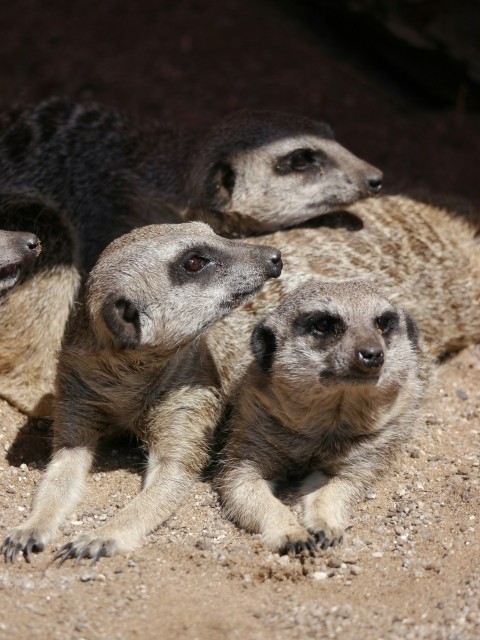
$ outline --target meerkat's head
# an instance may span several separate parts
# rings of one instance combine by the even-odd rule
[[[174,351],[191,341],[210,325],[223,317],[258,291],[267,279],[278,277],[282,269],[281,252],[270,247],[255,246],[218,237],[205,223],[195,222],[175,225],[153,225],[139,228],[112,242],[102,254],[91,272],[86,285],[86,301],[88,318],[97,337],[103,345],[118,348],[154,348],[166,352]]]
[[[23,269],[29,265],[37,258],[41,251],[41,245],[40,241],[34,234],[18,231],[8,231],[0,230],[0,296],[13,287],[18,281]]]
[[[230,235],[267,232],[295,225],[379,193],[382,185],[382,172],[355,156],[333,139],[333,133],[329,126],[304,117],[273,112],[244,111],[225,119],[211,130],[198,151],[191,175],[192,209],[219,232]]]
[[[393,304],[371,285],[361,281],[330,283],[311,281],[291,292],[275,311],[255,328],[252,338],[252,349],[258,365],[269,377],[273,384],[287,390],[286,394],[310,402],[317,396],[334,391],[358,391],[367,394],[395,392],[406,383],[412,373],[416,375],[417,363],[418,335],[415,323],[405,312]]]

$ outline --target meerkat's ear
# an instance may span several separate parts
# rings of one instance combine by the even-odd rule
[[[108,298],[103,305],[103,317],[108,328],[115,339],[119,342],[121,347],[126,348],[131,348],[139,345],[141,341],[141,331],[139,311],[134,302],[128,300],[124,298],[116,299]]]
[[[255,328],[252,334],[251,341],[251,350],[262,370],[267,373],[271,370],[273,360],[277,345],[276,337],[274,331],[263,322],[260,322]]]
[[[415,349],[419,349],[419,330],[417,324],[413,318],[407,313],[405,313],[406,326],[407,330],[407,335],[409,340]]]
[[[207,192],[210,203],[215,207],[222,208],[230,201],[235,185],[236,176],[232,165],[227,161],[222,161],[216,163],[210,170],[207,180]]]

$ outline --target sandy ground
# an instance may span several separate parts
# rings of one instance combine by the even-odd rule
[[[432,384],[413,442],[407,442],[397,467],[356,509],[344,545],[305,561],[271,555],[255,537],[240,531],[223,517],[209,483],[200,483],[179,512],[132,556],[103,559],[97,566],[51,566],[53,546],[30,564],[0,565],[0,638],[210,638],[399,638],[472,639],[480,637],[480,530],[479,526],[480,350],[473,346],[442,367]],[[316,32],[268,2],[226,0],[221,4],[187,0],[170,3],[148,0],[136,3],[114,0],[62,3],[21,0],[0,6],[0,82],[2,103],[39,99],[59,93],[102,101],[144,116],[178,120],[193,126],[205,126],[223,114],[241,107],[274,108],[299,112],[332,122],[342,143],[385,170],[387,185],[423,187],[466,197],[479,206],[478,160],[480,148],[480,116],[463,112],[462,108],[436,112],[405,92],[398,82],[319,24]],[[0,536],[28,516],[32,496],[49,455],[48,431],[31,424],[5,404],[0,404]],[[83,503],[67,521],[57,544],[112,517],[139,489],[144,458],[140,449],[118,444],[103,449]]]
[[[479,489],[480,399],[480,351],[477,346],[464,352],[442,368],[430,389],[413,442],[407,442],[397,467],[356,509],[344,544],[313,559],[292,559],[269,553],[257,537],[240,531],[224,518],[208,482],[199,482],[186,504],[160,530],[150,536],[145,546],[129,556],[104,559],[93,568],[85,560],[80,566],[51,564],[54,545],[28,565],[21,560],[13,566],[0,566],[1,637],[76,638],[272,638],[419,638],[472,639],[480,637],[480,493]],[[5,404],[0,406],[1,432],[0,498],[4,510],[0,532],[27,518],[32,496],[48,455],[48,434],[32,426],[22,426],[20,438],[16,432],[23,419]],[[143,457],[141,451],[115,444],[103,450],[81,507],[68,519],[56,544],[64,544],[75,533],[97,527],[113,515],[139,490]]]

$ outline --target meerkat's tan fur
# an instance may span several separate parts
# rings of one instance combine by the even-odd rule
[[[312,277],[329,282],[361,278],[380,288],[394,302],[406,309],[415,319],[420,329],[422,352],[435,361],[480,341],[480,242],[474,226],[458,215],[432,204],[405,196],[382,196],[352,206],[335,216],[335,225],[345,223],[345,227],[314,226],[289,229],[262,236],[261,241],[280,249],[285,267],[281,279],[269,282],[257,297],[213,329],[215,341],[229,349],[251,329],[256,318],[260,319],[272,311],[288,292]],[[246,351],[246,341],[238,351]]]
[[[423,387],[419,361],[416,328],[413,320],[365,282],[326,283],[310,281],[289,294],[278,308],[256,327],[251,341],[255,356],[238,386],[228,430],[228,439],[217,480],[227,513],[243,527],[261,534],[271,551],[286,552],[315,551],[316,541],[324,548],[341,541],[351,504],[376,477],[388,467],[401,442],[410,437]],[[302,480],[303,504],[302,525],[274,494],[275,482],[293,478]]]
[[[132,432],[147,444],[149,454],[147,471],[142,491],[123,511],[101,528],[65,546],[60,552],[59,559],[90,557],[94,558],[135,549],[148,532],[159,525],[172,513],[207,461],[214,429],[220,415],[220,380],[201,334],[205,329],[258,291],[269,277],[278,277],[282,267],[279,251],[268,247],[248,245],[219,237],[205,224],[196,222],[182,225],[152,225],[135,230],[113,242],[103,253],[88,278],[84,299],[69,326],[59,359],[54,422],[54,454],[37,494],[30,519],[7,535],[2,548],[6,561],[13,561],[20,551],[28,561],[31,552],[41,550],[50,542],[63,518],[81,498],[98,439],[112,431]]]

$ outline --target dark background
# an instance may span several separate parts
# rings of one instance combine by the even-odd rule
[[[477,79],[480,36],[480,11],[474,12],[475,2],[429,2],[425,0],[356,0],[281,2],[262,0],[178,0],[174,3],[160,0],[102,0],[62,1],[18,0],[0,5],[0,100],[3,106],[25,101],[36,101],[57,93],[99,101],[137,115],[202,127],[226,113],[241,108],[267,108],[302,113],[332,124],[341,143],[384,170],[387,189],[426,188],[435,193],[463,196],[480,206],[479,138],[480,122]]]

